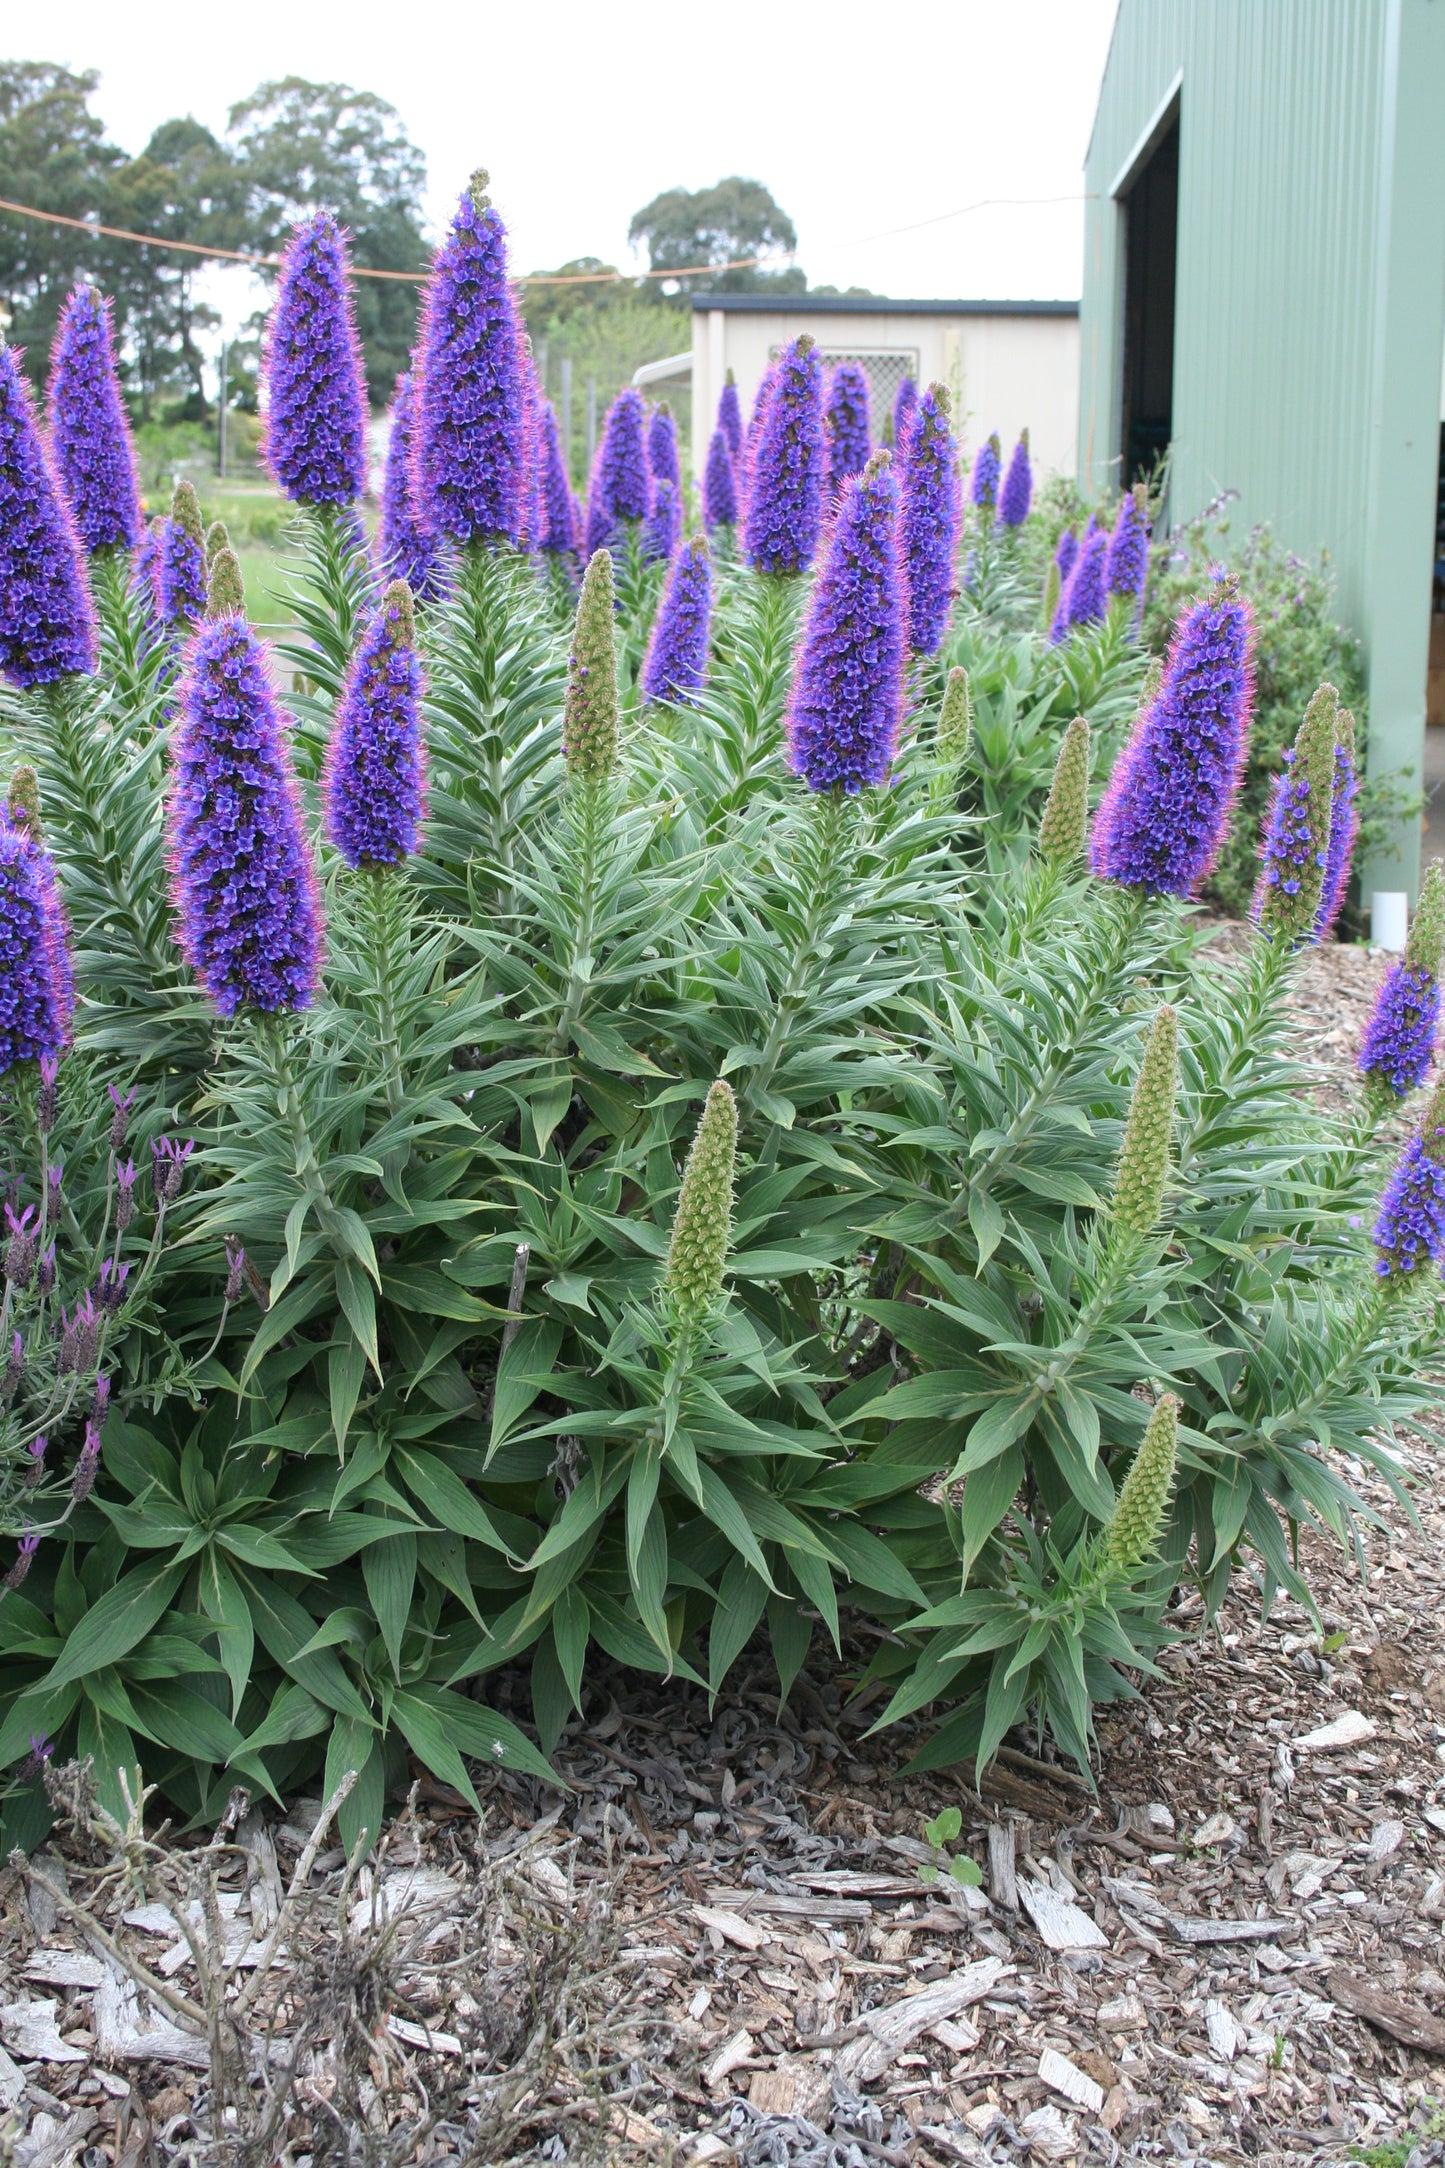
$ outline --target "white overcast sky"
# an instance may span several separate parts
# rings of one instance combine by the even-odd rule
[[[511,234],[513,270],[543,269],[586,253],[626,267],[629,216],[664,187],[701,187],[734,172],[764,181],[797,224],[800,261],[813,284],[860,285],[897,297],[1076,297],[1081,286],[1082,166],[1116,0],[934,0],[891,8],[840,0],[721,0],[721,4],[610,8],[594,0],[471,0],[248,1],[239,11],[202,0],[66,0],[65,6],[9,11],[0,47],[11,58],[47,59],[101,72],[93,106],[122,147],[137,152],[160,120],[188,112],[221,133],[229,106],[265,79],[291,73],[375,91],[391,101],[428,160],[430,217],[439,227],[473,166],[485,165]]]

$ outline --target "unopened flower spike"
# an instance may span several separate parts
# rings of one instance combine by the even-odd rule
[[[1088,792],[1090,757],[1090,732],[1087,720],[1079,715],[1069,723],[1062,743],[1038,834],[1038,854],[1045,863],[1065,870],[1075,864],[1086,848],[1088,827]]]
[[[1445,862],[1435,860],[1427,872],[1404,953],[1390,969],[1380,987],[1363,1038],[1358,1066],[1377,1093],[1402,1100],[1425,1079],[1434,1055],[1441,1005],[1440,977],[1445,937]]]
[[[1175,1009],[1165,1004],[1157,1012],[1142,1057],[1130,1105],[1114,1183],[1112,1221],[1117,1236],[1143,1240],[1157,1224],[1162,1210],[1169,1168],[1177,1082],[1178,1027]]]
[[[156,583],[159,614],[166,625],[183,629],[204,614],[207,597],[204,539],[199,506],[193,486],[183,479],[174,489],[170,515],[163,523],[157,548]]]
[[[1328,940],[1343,905],[1349,884],[1359,825],[1357,800],[1358,780],[1355,765],[1355,720],[1350,710],[1341,707],[1337,713],[1329,850],[1313,937],[1316,942]]]
[[[711,569],[705,539],[697,534],[674,559],[656,616],[640,681],[645,701],[694,705],[706,679],[711,601]]]
[[[976,454],[971,481],[971,501],[986,518],[991,518],[998,500],[1001,470],[1001,446],[997,434],[991,434]]]
[[[957,468],[957,450],[949,424],[950,402],[946,388],[934,382],[918,401],[912,420],[908,458],[903,473],[901,525],[909,603],[909,643],[915,654],[933,654],[941,644],[948,625],[954,590],[954,565],[961,522],[961,491]]]
[[[615,627],[615,593],[611,553],[601,549],[590,558],[582,584],[569,660],[563,724],[563,747],[567,773],[575,782],[594,783],[603,781],[616,770],[619,754],[618,698]]]
[[[871,454],[870,389],[866,371],[859,362],[843,361],[834,368],[829,385],[825,415],[828,484],[834,497],[848,476],[862,472]]]
[[[744,546],[755,571],[782,577],[806,571],[813,561],[822,523],[824,466],[822,364],[813,339],[804,333],[785,348],[777,361],[750,468],[744,517]]]
[[[461,198],[447,237],[436,255],[425,299],[419,347],[420,392],[416,422],[415,481],[417,508],[424,528],[463,543],[514,542],[520,531],[526,475],[526,408],[520,328],[508,273],[506,229],[486,192],[486,176],[478,173]]]
[[[417,849],[425,805],[426,766],[421,714],[425,675],[416,650],[412,595],[404,581],[391,582],[364,629],[348,670],[338,703],[323,781],[328,836],[351,867],[378,871],[398,864]]]
[[[907,605],[898,529],[898,489],[886,450],[871,458],[863,475],[844,483],[820,572],[812,592],[795,661],[793,683],[785,722],[791,765],[813,791],[855,794],[887,780],[902,718]]]
[[[965,668],[957,666],[950,669],[941,706],[936,741],[937,757],[947,767],[959,767],[967,758],[971,746],[973,727],[973,708],[968,677]]]
[[[1010,529],[1022,527],[1031,507],[1033,483],[1028,430],[1024,428],[1014,449],[999,493],[998,516],[1000,525]]]
[[[264,372],[268,393],[263,444],[264,457],[282,493],[297,503],[350,505],[359,497],[366,483],[366,390],[360,343],[352,313],[349,256],[344,233],[330,212],[321,211],[299,223],[284,252],[267,333]]]
[[[1413,1275],[1445,1258],[1445,1080],[1437,1080],[1419,1129],[1402,1153],[1384,1191],[1374,1232],[1377,1276],[1394,1287],[1409,1286]]]
[[[733,1091],[720,1079],[710,1087],[684,1171],[664,1274],[664,1287],[680,1319],[689,1325],[701,1322],[721,1297],[731,1234],[738,1117]]]
[[[205,530],[204,545],[205,557],[208,573],[219,553],[232,547],[228,529],[224,521],[216,520]]]
[[[144,530],[134,451],[116,368],[111,303],[84,283],[73,289],[62,310],[53,347],[48,393],[49,445],[59,480],[70,505],[79,539],[87,554],[108,548],[133,549]]]
[[[0,673],[23,690],[94,670],[97,659],[97,631],[84,557],[74,520],[44,446],[30,389],[20,370],[17,350],[0,342]]]
[[[1333,685],[1323,684],[1312,697],[1292,747],[1284,754],[1285,770],[1276,780],[1263,843],[1261,873],[1251,913],[1265,934],[1293,947],[1315,936],[1329,858],[1337,735],[1338,696]]]
[[[714,430],[710,443],[703,478],[703,520],[709,533],[721,525],[735,526],[739,512],[737,477],[734,457],[730,451],[724,431],[720,427]]]
[[[1155,1554],[1164,1530],[1177,1459],[1179,1418],[1183,1404],[1174,1393],[1164,1393],[1154,1407],[1140,1445],[1121,1488],[1103,1539],[1106,1563],[1120,1573],[1128,1573],[1146,1564]]]
[[[222,547],[212,559],[209,566],[206,615],[209,620],[244,613],[244,587],[239,561],[230,547]]]

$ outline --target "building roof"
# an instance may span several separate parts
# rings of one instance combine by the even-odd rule
[[[1077,300],[891,299],[885,297],[807,294],[723,293],[695,290],[691,296],[692,310],[796,315],[993,316],[1077,317],[1080,305]]]

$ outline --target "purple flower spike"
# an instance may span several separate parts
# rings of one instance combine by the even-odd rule
[[[168,1136],[152,1141],[153,1189],[157,1205],[169,1205],[179,1195],[186,1164],[194,1149],[194,1140],[179,1141]]]
[[[125,1149],[128,1127],[129,1115],[136,1098],[136,1087],[123,1095],[115,1085],[111,1084],[107,1088],[114,1107],[109,1136],[110,1149],[117,1153]]]
[[[1348,889],[1359,826],[1359,814],[1356,802],[1358,785],[1353,748],[1353,721],[1350,717],[1348,742],[1344,737],[1336,744],[1330,837],[1320,905],[1313,936],[1316,943],[1326,940],[1333,930]],[[1340,722],[1344,724],[1348,711],[1341,711]]]
[[[60,938],[54,922],[54,876],[47,882],[48,854],[0,814],[0,1073],[20,1062],[58,1056],[68,1043],[70,1015],[66,984],[59,969]]]
[[[756,571],[776,575],[796,574],[809,569],[816,551],[822,518],[824,453],[822,364],[813,339],[804,333],[779,356],[755,448],[746,504],[744,538],[747,554]]]
[[[982,445],[975,457],[971,481],[971,502],[987,517],[991,517],[998,500],[1001,469],[1001,447],[996,433]]]
[[[720,395],[717,413],[717,425],[726,440],[731,457],[735,463],[742,457],[743,433],[738,392],[733,374],[729,370]]]
[[[409,371],[398,375],[391,410],[391,427],[383,479],[378,551],[379,570],[386,580],[405,579],[417,601],[431,600],[438,588],[437,546],[418,516],[413,491],[413,480],[417,399],[414,375]]]
[[[645,700],[694,706],[706,677],[711,603],[711,574],[706,542],[696,535],[674,560],[657,614],[640,680]]]
[[[682,489],[681,472],[675,422],[669,405],[664,401],[650,415],[647,430],[647,462],[654,488],[661,481],[668,481],[680,500]]]
[[[1445,1256],[1445,1090],[1437,1084],[1419,1130],[1406,1147],[1384,1192],[1373,1236],[1377,1251],[1376,1272],[1384,1280],[1405,1280]]]
[[[348,251],[343,231],[329,212],[320,212],[298,224],[285,250],[269,325],[264,369],[268,398],[263,451],[281,493],[296,502],[350,504],[360,495],[366,482],[366,393],[360,345],[352,313]]]
[[[96,625],[81,546],[72,515],[43,446],[30,390],[20,370],[17,349],[0,345],[0,672],[24,689],[95,670],[97,657]]]
[[[1361,1071],[1380,1080],[1398,1098],[1403,1099],[1424,1080],[1433,1057],[1441,1007],[1441,990],[1438,980],[1429,972],[1405,959],[1392,966],[1381,986],[1363,1038],[1358,1064]]]
[[[71,293],[62,312],[53,349],[48,396],[51,453],[83,546],[89,554],[106,547],[134,548],[144,531],[134,451],[117,375],[110,302],[82,284]]]
[[[1143,596],[1148,566],[1148,534],[1146,494],[1143,485],[1138,485],[1122,500],[1108,548],[1104,585],[1109,595],[1122,595],[1139,602]]]
[[[227,1275],[224,1287],[223,1301],[230,1306],[240,1299],[245,1281],[246,1263],[246,1253],[244,1247],[230,1238],[226,1238],[224,1245],[227,1267]]]
[[[998,514],[1000,525],[1014,529],[1020,527],[1027,518],[1031,504],[1033,484],[1028,432],[1025,428],[1016,444],[999,494]]]
[[[135,1210],[134,1187],[137,1177],[137,1172],[133,1159],[128,1159],[116,1166],[117,1196],[117,1230],[123,1233],[133,1221]]]
[[[128,1262],[117,1263],[108,1258],[102,1262],[96,1297],[103,1314],[113,1317],[118,1314],[125,1301],[125,1284],[131,1268]]]
[[[777,377],[778,363],[773,361],[766,370],[757,389],[737,460],[737,470],[740,518],[745,516],[747,503],[754,483],[757,453]]]
[[[1078,557],[1079,539],[1072,529],[1065,529],[1060,535],[1055,554],[1055,563],[1058,569],[1061,594],[1066,590]]]
[[[549,400],[541,405],[541,468],[542,522],[539,545],[550,554],[572,554],[578,547],[578,530],[576,508],[563,456],[556,413]]]
[[[1058,646],[1076,627],[1103,619],[1107,602],[1105,579],[1109,536],[1103,529],[1096,529],[1081,545],[1067,587],[1061,595],[1050,632],[1050,641]]]
[[[918,389],[915,380],[905,375],[895,396],[892,418],[893,424],[893,446],[895,458],[901,465],[907,458],[911,431],[919,399]]]
[[[644,410],[640,393],[629,386],[619,393],[608,409],[590,483],[587,519],[586,549],[589,559],[597,548],[614,546],[619,521],[642,521],[650,510],[651,496],[644,445]]]
[[[243,616],[231,615],[205,623],[195,640],[183,689],[168,808],[173,894],[182,951],[222,1016],[245,1006],[269,1012],[308,1007],[319,979],[324,952],[321,906],[282,720],[269,679],[265,652]]]
[[[909,644],[916,653],[933,654],[941,644],[948,624],[954,589],[954,564],[961,521],[961,492],[957,468],[957,449],[949,424],[950,401],[944,386],[932,383],[916,406],[911,429],[910,451],[903,478],[902,537],[907,573],[909,604]]]
[[[732,526],[736,524],[739,513],[736,467],[723,430],[719,427],[713,431],[703,478],[703,519],[709,532],[721,525]]]
[[[54,1125],[58,1109],[58,1082],[60,1063],[58,1056],[42,1055],[39,1062],[39,1088],[37,1096],[37,1127],[42,1138],[48,1136]]]
[[[792,767],[815,792],[841,791],[851,795],[886,781],[902,717],[907,601],[898,525],[898,488],[886,451],[872,458],[863,474],[844,483],[821,571],[812,592],[797,655],[786,723]]]
[[[870,387],[866,371],[860,363],[844,361],[834,369],[829,386],[825,416],[828,482],[834,497],[847,476],[862,472],[871,454],[870,412]]]
[[[521,335],[507,271],[506,232],[486,193],[487,176],[478,172],[461,198],[446,241],[437,253],[425,300],[421,342],[421,391],[416,450],[417,499],[426,525],[461,542],[515,541],[520,531],[525,479],[525,399]]]
[[[646,559],[670,563],[676,550],[681,528],[681,511],[676,490],[670,481],[664,478],[655,481],[652,509],[643,523],[641,534],[641,554]]]
[[[416,652],[410,592],[400,581],[391,586],[364,631],[349,668],[338,705],[325,776],[327,834],[351,867],[377,870],[397,864],[417,849],[425,799],[425,753],[420,714],[425,675]]]
[[[175,490],[171,513],[161,524],[155,556],[155,582],[158,612],[164,624],[182,631],[205,614],[207,599],[207,576],[203,536],[199,508],[191,485],[182,481]]]
[[[1246,758],[1253,697],[1253,629],[1251,612],[1231,580],[1221,580],[1210,595],[1181,618],[1158,690],[1117,761],[1095,819],[1090,859],[1095,875],[1156,893],[1191,896],[1214,867],[1225,837]]]

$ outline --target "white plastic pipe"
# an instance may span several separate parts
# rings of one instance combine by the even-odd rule
[[[1371,946],[1394,953],[1402,952],[1406,946],[1408,927],[1408,896],[1404,891],[1375,891],[1371,898]]]

